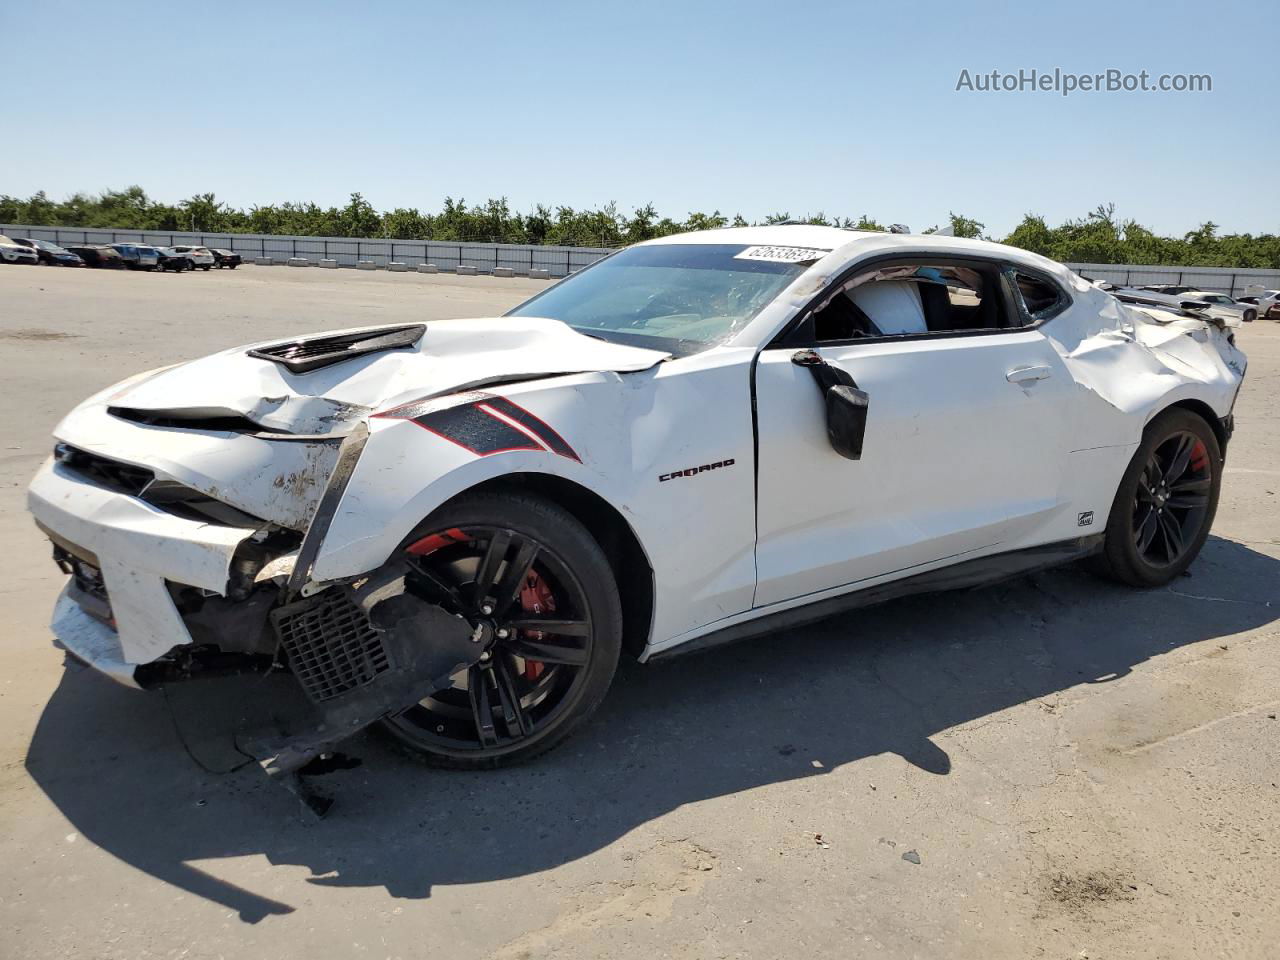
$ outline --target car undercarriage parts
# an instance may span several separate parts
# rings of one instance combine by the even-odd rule
[[[809,370],[823,397],[825,409],[828,439],[835,452],[851,461],[861,459],[869,401],[868,395],[858,388],[852,377],[842,369],[827,363],[815,350],[807,349],[796,352],[791,359],[793,363]]]
[[[319,714],[319,721],[299,735],[272,742],[259,742],[252,750],[263,769],[297,795],[308,812],[318,817],[326,813],[332,801],[312,794],[298,775],[302,768],[346,738],[387,715],[403,710],[450,684],[454,675],[480,661],[487,648],[477,640],[480,633],[472,624],[406,591],[407,564],[392,564],[356,584],[334,586],[314,596],[275,609],[270,618],[291,667]]]

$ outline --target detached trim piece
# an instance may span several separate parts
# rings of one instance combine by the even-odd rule
[[[249,356],[278,363],[294,373],[301,374],[333,365],[355,357],[385,350],[413,346],[420,340],[426,329],[425,323],[391,327],[346,334],[309,338],[247,351]]]
[[[311,570],[344,493],[369,437],[368,425],[361,420],[342,442],[337,461],[305,534],[287,584],[287,591],[292,596],[298,596],[309,578]]]

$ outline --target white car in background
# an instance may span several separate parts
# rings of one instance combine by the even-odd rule
[[[0,234],[0,262],[6,263],[38,265],[39,257],[36,251],[30,247],[19,244],[7,236]]]
[[[202,246],[176,245],[171,248],[175,255],[186,258],[191,264],[193,269],[201,269],[208,271],[215,265],[216,259],[211,251],[207,248]]]
[[[1193,287],[1173,285],[1152,285],[1139,288],[1143,291],[1148,291],[1173,298],[1178,301],[1198,301],[1208,305],[1207,315],[1223,319],[1233,319],[1240,322],[1253,322],[1260,313],[1255,304],[1244,301],[1239,301],[1223,293],[1203,291]]]
[[[1280,320],[1280,290],[1264,290],[1259,294],[1245,299],[1254,303],[1259,317],[1275,320]]]
[[[483,769],[534,757],[561,741],[601,703],[623,651],[641,660],[772,631],[894,597],[972,586],[1080,558],[1135,588],[1165,585],[1189,567],[1210,533],[1245,360],[1227,324],[1165,303],[1130,305],[1047,258],[990,242],[797,225],[724,229],[666,237],[623,249],[538,294],[503,317],[404,324],[259,343],[131,378],[84,401],[55,428],[55,451],[30,485],[29,506],[69,578],[51,625],[65,651],[126,683],[145,687],[228,665],[291,670],[315,709],[311,722],[261,756],[268,772],[289,774],[372,722],[436,764]]]

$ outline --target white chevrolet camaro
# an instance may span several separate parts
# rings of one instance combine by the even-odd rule
[[[1229,324],[1195,309],[1114,297],[1049,259],[998,244],[936,236],[868,234],[807,225],[695,232],[631,246],[552,286],[502,317],[353,330],[240,348],[132,378],[87,400],[57,426],[55,452],[31,484],[29,506],[69,578],[51,622],[59,647],[124,682],[149,687],[225,666],[288,666],[308,696],[314,723],[262,753],[268,771],[290,774],[350,732],[377,721],[403,743],[445,766],[491,766],[532,757],[562,740],[600,704],[623,651],[642,659],[778,629],[891,597],[974,585],[1078,558],[1135,587],[1159,586],[1182,572],[1202,548],[1215,512],[1234,403],[1246,365]]]

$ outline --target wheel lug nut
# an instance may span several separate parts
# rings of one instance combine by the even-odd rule
[[[496,631],[496,635],[498,638],[505,639],[510,636],[510,631],[506,628],[500,628]]]
[[[489,661],[491,657],[490,651],[484,651],[480,656],[480,661]]]
[[[485,604],[481,606],[481,613],[487,616],[493,614],[493,606],[489,604]]]

